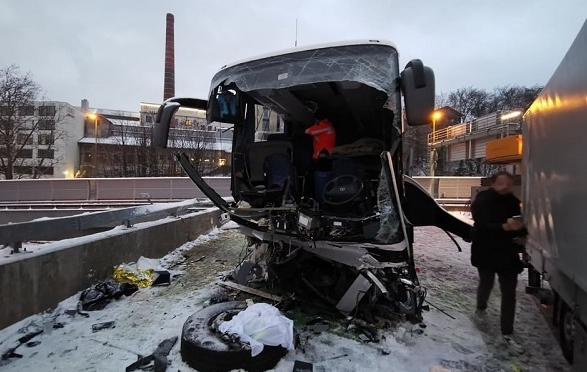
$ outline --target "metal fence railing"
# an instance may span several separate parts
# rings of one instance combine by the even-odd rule
[[[42,240],[59,235],[64,235],[70,233],[116,224],[125,224],[129,226],[135,221],[148,216],[154,219],[158,219],[168,216],[177,216],[181,214],[186,213],[201,205],[197,200],[192,199],[181,202],[160,204],[155,204],[90,213],[86,213],[72,216],[55,218],[25,222],[0,225],[0,244],[9,245],[17,252],[22,245],[22,241]]]
[[[437,146],[447,142],[463,140],[467,140],[469,137],[483,135],[499,135],[503,137],[521,132],[521,122],[519,116],[511,116],[512,111],[509,114],[499,111],[486,116],[475,119],[469,122],[449,126],[432,132],[428,134],[428,146]]]
[[[61,179],[11,180],[1,180],[0,185],[0,203],[30,202],[39,201],[112,201],[116,200],[133,201],[175,201],[206,197],[188,177],[145,177],[143,178],[85,178]],[[204,179],[222,196],[230,196],[230,177],[210,177]]]
[[[188,177],[161,177],[157,178],[54,179],[24,180],[5,180],[0,182],[0,208],[4,205],[11,203],[19,203],[33,206],[66,203],[81,205],[85,202],[104,202],[116,204],[120,206],[126,202],[141,202],[178,201],[196,198],[207,198]],[[448,197],[455,198],[471,198],[470,186],[480,185],[481,177],[427,177],[412,177],[418,182],[436,198]],[[230,184],[230,177],[206,177],[206,182],[223,198],[231,197]]]
[[[178,202],[160,203],[81,214],[70,216],[0,225],[0,244],[9,245],[18,250],[23,241],[40,240],[48,240],[51,236],[61,235],[122,223],[129,225],[145,216],[154,219],[172,215],[176,216],[191,209],[204,206],[193,195],[199,192],[190,179],[164,178],[151,179],[142,178],[138,179],[100,179],[48,180],[4,181],[0,182],[0,201],[10,200],[10,191],[14,192],[11,200],[18,201],[26,195],[37,200],[52,200],[57,197],[84,200],[89,199],[91,193],[95,192],[96,199],[105,198],[109,199],[130,200],[136,199],[139,194],[149,192],[152,199],[170,199],[183,197],[185,200]],[[413,177],[416,181],[436,199],[441,203],[467,203],[471,200],[472,190],[481,187],[481,177]],[[227,198],[230,194],[230,178],[207,178],[207,182],[222,196]],[[45,188],[44,192],[38,188]],[[174,190],[177,186],[180,190]]]

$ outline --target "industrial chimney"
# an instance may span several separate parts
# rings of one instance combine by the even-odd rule
[[[175,96],[175,80],[174,57],[174,17],[172,13],[167,13],[166,18],[166,34],[165,57],[164,84],[164,100]]]

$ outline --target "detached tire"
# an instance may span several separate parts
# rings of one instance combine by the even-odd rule
[[[224,372],[241,368],[249,372],[261,372],[273,368],[283,356],[287,353],[287,349],[280,346],[265,346],[262,352],[255,357],[251,357],[251,351],[232,347],[220,339],[220,334],[214,331],[210,326],[219,315],[224,313],[235,314],[245,309],[247,304],[243,301],[235,301],[216,304],[202,309],[190,316],[184,324],[182,332],[180,353],[184,362],[201,372]]]

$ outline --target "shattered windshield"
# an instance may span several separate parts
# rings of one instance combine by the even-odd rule
[[[387,93],[391,97],[396,90],[398,77],[398,60],[397,51],[389,45],[375,44],[363,44],[332,47],[295,52],[241,63],[227,68],[217,73],[212,80],[211,87],[212,92],[220,84],[227,85],[233,83],[241,90],[246,92],[256,90],[285,88],[315,83],[335,81],[345,81],[361,83]],[[396,108],[389,105],[390,110]]]

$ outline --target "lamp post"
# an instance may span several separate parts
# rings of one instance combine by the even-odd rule
[[[94,113],[90,113],[86,116],[90,119],[94,121],[94,136],[95,140],[93,153],[92,158],[93,156],[92,162],[94,177],[97,175],[97,154],[98,136],[97,132],[98,126],[98,115]]]
[[[439,111],[435,111],[432,116],[433,121],[432,124],[432,134],[430,154],[430,176],[434,177],[435,174],[436,162],[435,156],[436,152],[435,144],[436,142],[436,134],[435,136],[436,128],[436,120],[440,119],[442,117],[442,113]]]

